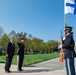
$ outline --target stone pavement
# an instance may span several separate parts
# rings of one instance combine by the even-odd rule
[[[9,73],[5,73],[4,70],[4,64],[0,64],[0,71],[1,75],[65,75],[65,70],[55,70],[51,71],[50,69],[44,68],[30,67],[26,67],[22,68],[24,69],[24,71],[20,72],[17,71],[17,67],[14,65],[11,66],[11,71],[13,72]]]
[[[17,66],[16,65],[12,65],[11,67],[11,71],[13,72],[9,73],[5,73],[4,68],[4,64],[0,64],[0,71],[1,75],[66,75],[65,72],[64,63],[59,63],[59,58],[55,58],[57,59],[54,59],[43,62],[36,64],[31,65],[27,67],[23,67],[24,71],[20,72],[17,71]]]
[[[65,65],[63,61],[63,63],[59,62],[59,58],[57,58],[43,62],[31,65],[28,67],[36,67],[47,68],[51,70],[59,70],[63,69]]]

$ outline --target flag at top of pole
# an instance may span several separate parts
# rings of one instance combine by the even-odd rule
[[[76,0],[65,0],[64,5],[64,14],[69,14],[67,13],[76,14]]]

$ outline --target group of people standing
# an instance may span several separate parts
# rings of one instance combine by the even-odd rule
[[[65,39],[60,41],[61,45],[62,43],[62,49],[64,50],[63,53],[64,51],[64,56],[66,68],[66,71],[67,75],[75,75],[75,68],[74,63],[74,59],[76,56],[74,48],[75,47],[75,43],[73,37],[72,27],[67,26],[66,28],[65,26]],[[10,41],[7,46],[6,53],[6,61],[5,68],[5,72],[10,73],[10,69],[12,61],[12,59],[14,55],[15,51],[15,47],[14,38],[11,38]],[[18,53],[17,53],[19,57],[18,67],[18,71],[23,71],[22,68],[23,61],[24,57],[24,49],[25,47],[24,42],[24,38],[21,38],[20,43],[17,43],[19,48],[18,51]]]
[[[62,47],[64,55],[65,62],[66,70],[66,75],[75,75],[75,68],[74,63],[74,59],[76,56],[75,51],[74,47],[75,49],[75,43],[73,37],[72,27],[68,26],[66,27],[65,28],[65,39],[60,41],[60,42],[62,45]]]
[[[10,41],[7,45],[6,52],[6,57],[5,70],[6,73],[10,73],[11,72],[10,69],[12,61],[15,51],[15,45],[14,40],[15,40],[13,36],[12,38],[11,36]],[[23,71],[22,67],[24,58],[24,47],[25,49],[24,40],[25,42],[24,38],[21,38],[20,41],[20,43],[17,43],[17,44],[19,48],[18,47],[18,52],[17,53],[19,58],[18,59],[18,71]]]

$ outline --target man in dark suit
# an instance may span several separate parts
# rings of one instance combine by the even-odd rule
[[[12,61],[13,55],[14,57],[15,48],[14,39],[13,36],[10,40],[10,41],[7,46],[6,51],[6,61],[5,68],[5,72],[10,73],[10,69]]]
[[[66,34],[64,42],[64,44],[61,40],[62,47],[64,50],[64,55],[66,67],[66,71],[67,75],[75,75],[75,68],[74,64],[75,50],[74,49],[75,43],[73,38],[72,27],[67,26],[65,29]]]
[[[22,68],[24,57],[24,51],[25,47],[24,42],[24,38],[21,38],[20,43],[17,43],[19,48],[18,51],[18,57],[19,57],[18,61],[19,59],[18,64],[18,71],[23,71]]]

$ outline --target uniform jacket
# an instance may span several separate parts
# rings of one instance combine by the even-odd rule
[[[10,42],[7,44],[6,53],[7,54],[9,55],[7,56],[13,56],[15,52],[15,44]]]
[[[65,60],[67,58],[74,58],[76,56],[74,48],[75,44],[74,41],[73,36],[70,32],[68,35],[67,33],[65,40],[64,41],[64,45],[63,43],[62,48],[64,48],[64,56]]]
[[[18,55],[24,55],[24,53],[25,45],[21,43],[17,43],[19,47],[18,51]]]

